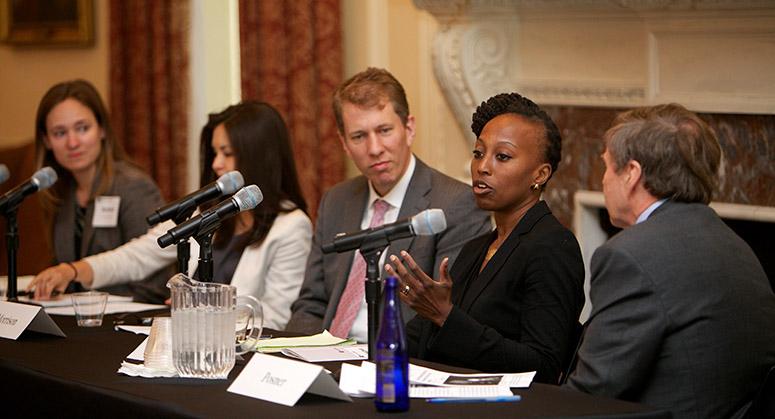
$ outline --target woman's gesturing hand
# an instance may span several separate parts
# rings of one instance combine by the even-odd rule
[[[401,251],[401,260],[395,256],[390,256],[390,261],[394,266],[386,264],[385,269],[388,274],[396,276],[400,279],[400,298],[421,316],[430,320],[439,326],[443,325],[452,309],[451,296],[452,281],[448,273],[449,258],[444,258],[439,266],[440,276],[439,280],[435,280],[427,275],[407,252]]]

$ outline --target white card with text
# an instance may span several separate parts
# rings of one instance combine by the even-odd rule
[[[0,304],[0,337],[15,340],[27,329],[37,332],[50,334],[62,337],[67,337],[64,333],[58,326],[40,306],[2,301]]]
[[[120,196],[97,196],[95,200],[92,224],[92,227],[96,228],[105,227],[116,227],[118,224],[119,213],[121,198]]]
[[[252,358],[227,390],[230,392],[293,407],[304,393],[308,391],[315,394],[346,401],[352,401],[348,395],[341,391],[331,375],[326,372],[322,366],[291,360],[276,356],[254,353]]]

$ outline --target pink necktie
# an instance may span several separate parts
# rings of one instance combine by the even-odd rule
[[[347,284],[339,302],[336,313],[330,328],[330,332],[335,336],[343,338],[347,338],[360,309],[364,297],[364,293],[366,269],[366,261],[358,251],[352,265]],[[384,217],[385,213],[390,206],[386,201],[380,200],[376,200],[373,205],[374,209],[369,228],[384,225]]]

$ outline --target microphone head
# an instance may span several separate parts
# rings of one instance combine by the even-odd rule
[[[242,175],[239,171],[231,171],[219,177],[216,182],[217,187],[221,191],[222,195],[228,195],[232,194],[239,189],[244,185],[244,179]]]
[[[56,171],[50,167],[47,166],[40,169],[33,174],[31,179],[33,183],[37,185],[38,190],[43,190],[48,188],[56,182],[58,178]]]
[[[258,186],[254,185],[250,185],[241,189],[232,197],[235,201],[239,207],[240,211],[250,210],[256,207],[263,199],[263,195]]]
[[[0,164],[0,183],[2,183],[6,181],[10,177],[10,173],[8,167],[4,164]]]
[[[413,230],[416,235],[433,235],[444,231],[447,227],[445,215],[442,209],[429,209],[419,213],[410,219]]]

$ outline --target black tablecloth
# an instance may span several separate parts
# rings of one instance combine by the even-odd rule
[[[24,332],[17,341],[0,339],[0,376],[3,384],[0,393],[2,410],[19,416],[140,417],[278,417],[353,418],[386,416],[375,411],[372,399],[355,399],[351,404],[306,393],[293,408],[230,393],[226,389],[246,364],[240,360],[226,380],[205,380],[170,378],[149,379],[122,375],[116,372],[124,359],[146,337],[113,330],[113,316],[108,316],[100,328],[78,328],[73,317],[53,316],[55,321],[68,336],[63,338],[31,332]],[[611,417],[662,418],[670,416],[644,406],[605,398],[595,397],[553,386],[534,383],[529,389],[514,389],[523,399],[519,402],[440,405],[413,398],[410,411],[391,415],[395,417],[418,416],[426,418],[473,417]],[[339,364],[325,363],[328,369],[338,373]]]

